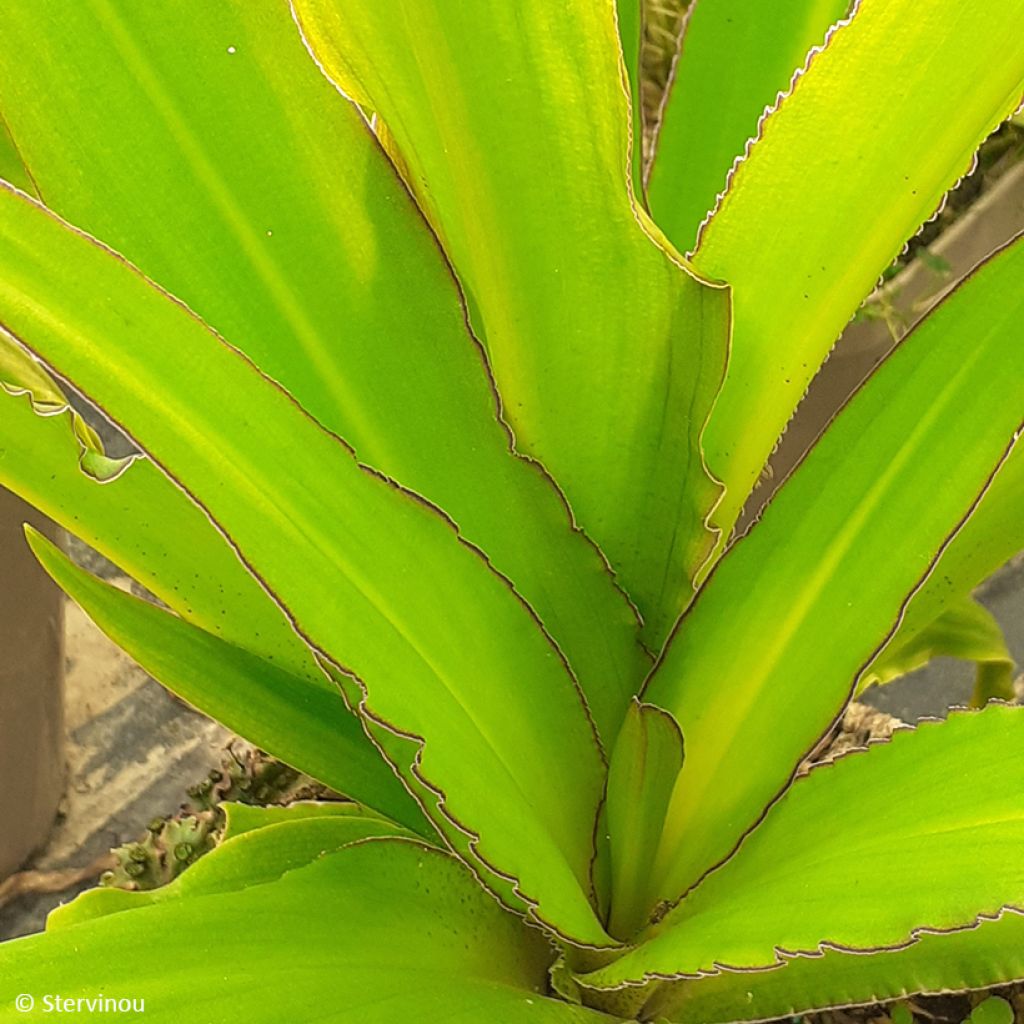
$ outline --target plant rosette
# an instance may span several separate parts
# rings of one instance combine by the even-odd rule
[[[36,0],[0,12],[0,168],[0,480],[109,558],[167,606],[145,603],[94,578],[32,531],[27,542],[57,582],[156,679],[251,742],[352,801],[291,811],[230,810],[225,841],[162,886],[135,892],[97,888],[51,914],[45,933],[0,945],[0,1021],[21,1020],[16,993],[145,1000],[145,1021],[177,1021],[190,991],[211,1021],[743,1022],[923,993],[978,989],[1024,977],[1024,710],[998,700],[802,771],[866,680],[888,681],[941,651],[979,662],[979,699],[1009,696],[1005,644],[970,592],[1023,546],[1024,243],[1016,239],[983,262],[903,340],[837,414],[752,527],[739,538],[735,522],[811,379],[875,282],[969,167],[976,148],[1019,107],[1024,83],[1024,1],[864,0],[857,5],[696,0],[655,126],[642,124],[641,8],[635,3],[529,0],[481,9],[453,0],[133,3]],[[135,455],[112,459],[68,399],[92,402],[134,445]]]

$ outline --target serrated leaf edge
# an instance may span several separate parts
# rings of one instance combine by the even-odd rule
[[[204,329],[212,339],[233,353],[261,378],[279,391],[302,416],[343,448],[361,470],[438,517],[450,528],[457,542],[474,553],[493,574],[501,580],[534,622],[562,663],[578,697],[596,750],[603,764],[607,765],[607,758],[587,701],[573,670],[535,611],[509,578],[495,568],[484,551],[463,536],[458,526],[445,511],[422,496],[359,460],[353,448],[341,436],[326,428],[307,412],[287,388],[263,372],[251,358],[218,333],[184,302],[147,276],[127,258],[105,243],[70,223],[29,195],[1,181],[0,186],[16,193],[66,229],[114,258],[155,292],[176,305]],[[357,674],[337,662],[305,633],[297,618],[250,562],[235,541],[204,504],[159,460],[153,457],[134,435],[90,397],[90,401],[108,418],[169,481],[200,509],[246,569],[265,591],[318,662],[325,662],[355,681],[368,697],[368,688]],[[12,332],[0,320],[0,330],[60,382],[89,397],[68,376],[52,365],[31,346]],[[423,738],[405,732],[364,708],[360,711],[396,735],[426,746]],[[471,837],[480,837],[445,811],[445,815],[457,829]],[[418,775],[424,786],[439,795],[439,808],[443,806],[446,794]],[[505,878],[518,889],[517,880],[491,867],[497,876]],[[574,945],[572,937],[562,936],[553,924],[544,926]],[[523,901],[536,907],[537,901],[522,895]]]
[[[506,435],[508,452],[531,467],[542,477],[557,496],[563,508],[570,530],[584,539],[598,557],[604,572],[628,609],[636,627],[638,648],[651,658],[638,637],[644,621],[637,606],[618,580],[617,574],[601,547],[579,522],[566,493],[542,460],[520,449],[516,433],[506,414],[506,404],[498,386],[486,349],[472,325],[465,289],[456,267],[449,256],[437,231],[394,156],[383,143],[378,133],[376,112],[367,113],[363,104],[332,75],[317,55],[309,40],[293,0],[288,0],[288,7],[303,47],[320,73],[339,95],[359,112],[371,141],[382,157],[382,162],[393,174],[395,182],[404,192],[437,250],[454,286],[465,329],[481,363],[482,369],[494,403],[494,416]]]

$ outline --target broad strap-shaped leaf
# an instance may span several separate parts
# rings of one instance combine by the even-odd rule
[[[790,0],[782,5],[768,0],[695,0],[685,23],[680,52],[662,114],[646,186],[653,218],[681,252],[693,250],[699,227],[723,189],[733,163],[743,153],[747,141],[757,135],[759,118],[790,86],[796,69],[803,67],[810,48],[821,45],[830,26],[846,15],[851,0]]]
[[[304,816],[269,823],[228,838],[167,885],[145,891],[127,891],[121,888],[101,887],[88,890],[69,903],[58,907],[47,917],[47,931],[53,931],[111,914],[134,910],[167,901],[240,890],[275,881],[289,871],[310,864],[324,855],[366,838],[403,835],[410,836],[397,826],[381,819],[353,814],[316,814],[303,807]]]
[[[850,23],[838,29],[775,111],[763,120],[758,139],[732,174],[726,194],[702,232],[693,262],[705,273],[728,281],[734,290],[733,335],[728,374],[704,439],[709,467],[728,488],[714,520],[727,534],[810,380],[851,316],[905,242],[936,209],[946,191],[969,169],[974,151],[984,138],[1021,103],[1024,81],[1024,0],[965,5],[956,0],[861,0]]]
[[[532,915],[531,901],[521,889],[517,878],[499,870],[479,852],[480,834],[465,827],[448,827],[454,823],[444,807],[445,794],[433,783],[416,770],[420,758],[421,738],[397,730],[391,723],[379,719],[369,707],[366,685],[328,660],[322,659],[323,670],[335,683],[362,720],[367,733],[387,762],[394,766],[411,766],[402,776],[408,790],[421,807],[434,810],[440,817],[438,828],[451,851],[472,867],[477,878],[506,908],[523,917]],[[595,851],[590,872],[589,886],[584,886],[599,919],[603,921],[602,885],[605,892],[608,886],[605,878],[596,872],[603,862]],[[597,838],[599,825],[595,829],[595,850],[600,851]]]
[[[884,684],[926,664],[936,657],[945,656],[978,663],[973,704],[981,707],[992,697],[1011,701],[1014,697],[1013,684],[1015,665],[999,623],[989,611],[975,600],[968,598],[950,606],[931,623],[915,633],[904,635],[901,628],[864,674],[858,686],[858,692],[873,684]]]
[[[635,700],[631,705],[613,752],[609,770],[606,801],[612,893],[609,929],[613,935],[628,938],[643,926],[647,908],[641,903],[646,894],[644,874],[659,840],[674,785],[684,763],[684,739],[677,724],[667,712]]]
[[[519,879],[524,897],[539,904],[537,916],[582,942],[608,943],[588,900],[595,819],[603,785],[603,760],[584,702],[563,660],[519,595],[442,512],[360,464],[342,440],[319,427],[285,391],[259,374],[249,361],[133,268],[22,195],[0,188],[0,323],[43,361],[100,406],[213,519],[315,650],[361,682],[367,694],[363,712],[381,724],[417,740],[418,758],[395,767],[429,782],[439,795],[427,812],[442,830],[482,832],[477,854],[501,872]]]
[[[546,940],[495,905],[457,861],[428,847],[400,840],[370,840],[327,855],[272,882],[238,890],[171,900],[0,946],[0,977],[17,980],[17,990],[76,998],[143,999],[146,1004],[138,1019],[168,1023],[181,1021],[183,993],[202,993],[204,1019],[221,1024],[242,1019],[258,1024],[308,1020],[349,1024],[392,1024],[396,1020],[442,1021],[446,1024],[597,1024],[610,1019],[590,1010],[552,1001],[543,995],[550,952]],[[5,991],[0,1018],[6,1024],[24,1020]]]
[[[609,746],[649,664],[636,642],[635,618],[598,553],[573,526],[562,497],[537,467],[514,457],[479,344],[469,335],[457,287],[429,229],[356,111],[323,79],[303,47],[285,4],[183,2],[139,5],[131,0],[90,0],[70,8],[60,0],[42,1],[0,11],[0,105],[49,207],[120,252],[206,320],[291,393],[322,425],[347,439],[361,460],[439,504],[525,595],[564,650],[585,689]]]
[[[75,412],[58,413],[53,405],[44,417],[35,412],[29,395],[14,397],[0,392],[0,482],[97,549],[190,622],[322,688],[331,689],[299,636],[204,513],[147,459],[135,459],[129,467],[108,458]],[[95,480],[115,476],[99,487]]]
[[[59,549],[42,535],[29,530],[29,542],[35,555],[57,583],[80,605],[106,635],[166,687],[272,755],[339,791],[428,836],[433,834],[415,803],[367,740],[361,725],[348,709],[340,693],[319,687],[117,588],[101,582],[73,564]]]
[[[585,982],[599,988],[655,977],[696,976],[717,970],[768,967],[784,954],[816,954],[825,946],[867,952],[906,945],[922,931],[967,929],[1012,907],[1024,911],[1024,864],[1017,854],[1024,839],[1024,763],[1018,754],[1024,735],[1024,708],[994,704],[984,711],[955,713],[944,723],[929,722],[894,735],[893,740],[820,767],[795,782],[726,864],[710,875],[660,923],[649,928],[649,938],[609,966],[586,976]]]
[[[897,650],[921,651],[928,649],[957,657],[964,656],[946,648],[957,642],[957,634],[950,636],[942,625],[952,615],[955,622],[962,620],[963,608],[971,602],[970,593],[1024,547],[1024,448],[1017,446],[968,521],[943,552],[934,570],[912,597],[896,634],[861,681],[860,689],[878,679],[879,669],[896,657]],[[982,644],[972,643],[972,657],[979,662],[975,699],[979,703],[992,696],[1009,697],[1014,667],[998,624],[992,621],[985,622],[975,609],[968,617],[974,624],[970,631]]]
[[[38,367],[31,393],[16,397],[0,393],[0,483],[14,490],[70,531],[79,535],[141,582],[185,619],[180,623],[146,607],[140,612],[175,636],[192,638],[188,650],[204,659],[184,677],[181,645],[148,652],[147,668],[188,701],[331,786],[423,831],[422,815],[396,786],[393,771],[382,759],[312,657],[308,647],[206,515],[148,459],[136,459],[129,466],[105,456],[97,438],[76,413],[57,404],[64,398]],[[64,586],[71,590],[73,580],[115,607],[137,608],[125,594],[107,589],[67,565]],[[14,349],[0,336],[0,388],[12,375]],[[218,676],[210,673],[211,660],[220,659]],[[30,376],[21,365],[19,378],[24,384]],[[79,588],[77,598],[85,604],[85,590]],[[262,703],[251,702],[259,690]],[[127,634],[118,637],[127,647]]]
[[[654,1018],[677,1024],[710,1024],[714,1022],[757,1021],[793,1016],[819,1009],[870,1004],[918,993],[938,994],[987,988],[1024,979],[1024,915],[1009,911],[995,921],[983,921],[977,928],[940,935],[926,934],[906,949],[865,954],[826,949],[821,956],[783,958],[784,965],[764,972],[722,973],[697,981],[674,982],[664,987],[654,998],[648,1009]]]
[[[347,722],[337,717],[345,709],[333,684],[323,676],[307,646],[207,516],[148,459],[137,459],[127,468],[106,457],[86,424],[70,409],[60,414],[56,394],[44,395],[37,390],[29,396],[0,395],[0,481],[105,554],[203,632],[199,634],[170,619],[170,632],[192,637],[191,651],[201,650],[204,661],[187,680],[177,670],[172,684],[168,664],[180,665],[181,647],[149,652],[148,669],[197,706],[341,791],[423,830],[422,817],[396,789],[394,775],[350,714]],[[218,656],[228,660],[220,677],[211,677],[206,659]],[[46,416],[34,411],[29,399],[48,401]],[[133,609],[126,596],[116,591],[108,600]],[[262,706],[250,703],[263,681]],[[98,485],[109,469],[116,478]],[[7,352],[0,337],[0,354]]]
[[[1024,415],[1024,352],[1018,333],[1024,309],[1024,240],[1018,240],[973,273],[897,348],[835,420],[767,508],[762,519],[718,564],[673,638],[643,697],[673,714],[687,739],[687,752],[652,875],[650,904],[675,899],[727,854],[839,714],[859,675],[897,628],[904,606],[984,493],[1015,441]]]
[[[509,417],[522,448],[543,461],[563,487],[584,529],[600,544],[647,621],[646,641],[655,649],[691,593],[690,576],[707,555],[710,539],[703,520],[717,495],[703,468],[699,437],[724,370],[729,294],[696,280],[640,210],[630,185],[629,102],[624,82],[614,0],[572,0],[554,7],[546,0],[489,6],[485,14],[460,0],[406,0],[386,5],[371,1],[298,0],[293,4],[310,48],[336,83],[383,121],[407,168],[411,185],[436,230],[467,292],[473,320],[485,340]]]

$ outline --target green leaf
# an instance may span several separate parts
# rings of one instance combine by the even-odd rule
[[[1000,625],[988,610],[971,598],[950,607],[931,623],[917,632],[905,635],[901,628],[864,674],[858,684],[858,692],[873,684],[884,684],[926,664],[935,657],[942,656],[977,662],[977,675],[973,704],[981,707],[992,697],[1011,701],[1014,697],[1013,683],[1015,664],[1010,654]]]
[[[358,720],[349,711],[340,692],[325,690],[288,673],[260,658],[91,576],[73,564],[53,543],[31,528],[26,528],[30,546],[45,569],[109,637],[163,685],[269,753],[353,799],[375,809],[425,835],[432,833],[418,808],[369,743]]]
[[[976,929],[943,935],[923,934],[917,942],[902,950],[866,954],[825,949],[820,956],[783,958],[784,965],[761,973],[723,973],[697,981],[674,982],[661,989],[647,1010],[675,1024],[705,1024],[728,1021],[756,1021],[792,1016],[819,1009],[870,1004],[904,996],[908,993],[938,994],[989,987],[1024,979],[1024,916],[1010,911],[995,921],[981,923]]]
[[[0,482],[97,549],[190,622],[324,689],[334,690],[313,661],[308,648],[202,511],[147,459],[108,460],[94,434],[71,409],[60,415],[54,405],[46,416],[38,415],[28,398],[0,393]],[[0,338],[0,357],[5,353],[5,339]]]
[[[815,769],[792,785],[728,862],[702,882],[660,923],[649,929],[650,938],[607,967],[584,977],[584,983],[600,989],[652,977],[695,976],[719,970],[769,967],[787,955],[816,955],[823,947],[869,952],[908,944],[923,931],[968,929],[1024,901],[1024,865],[1017,854],[1024,839],[1024,764],[1017,754],[1024,735],[1024,708],[994,704],[983,711],[954,713],[947,721],[896,733],[892,740]]]
[[[644,872],[657,846],[674,784],[684,762],[684,739],[674,718],[660,709],[634,700],[624,723],[612,755],[608,778],[606,804],[612,896],[609,929],[612,934],[628,938],[643,925],[646,908],[642,902],[645,893]]]
[[[733,339],[727,377],[704,439],[710,469],[728,488],[714,520],[727,534],[806,387],[858,305],[907,240],[936,209],[946,191],[969,169],[974,152],[983,139],[1019,105],[1024,87],[1024,0],[966,6],[957,0],[861,0],[850,24],[836,31],[777,109],[763,120],[759,138],[732,175],[726,195],[702,232],[693,261],[703,273],[729,281],[734,291]]]
[[[322,816],[365,817],[365,811],[357,804],[346,801],[314,801],[302,800],[283,806],[262,806],[232,802],[223,803],[218,806],[225,814],[224,839],[233,838],[242,834],[273,825]]]
[[[650,666],[637,642],[635,618],[597,552],[573,526],[562,497],[536,466],[510,456],[511,435],[503,422],[479,345],[468,333],[462,301],[435,239],[355,110],[320,75],[302,45],[285,3],[137,4],[130,0],[88,0],[69,9],[61,0],[42,1],[0,11],[0,103],[49,207],[117,250],[195,311],[292,393],[314,418],[353,445],[360,459],[441,506],[527,598],[561,646],[579,678],[610,746],[627,705]]]
[[[434,850],[401,840],[371,840],[325,856],[274,881],[244,889],[168,901],[129,913],[109,915],[49,934],[17,940],[0,945],[0,977],[17,980],[16,990],[74,998],[143,999],[145,1021],[179,1022],[200,997],[204,1019],[221,1024],[242,1019],[258,1024],[279,1024],[283,1020],[313,1020],[343,1024],[392,1024],[396,1020],[435,1020],[463,1024],[597,1024],[608,1017],[544,997],[549,948],[541,936],[498,907],[459,863]],[[25,1018],[13,1006],[14,990],[9,987],[0,1006],[0,1021],[12,1024]]]
[[[326,679],[304,643],[203,512],[148,460],[135,460],[127,469],[86,444],[99,442],[75,413],[37,415],[27,400],[1,394],[0,480],[119,564],[186,619],[212,635],[204,640],[207,657],[230,652],[233,665],[245,663],[259,667],[258,680],[286,680],[285,694],[303,694],[302,706],[283,709],[283,718],[273,718],[244,700],[228,709],[213,695],[216,683],[205,674],[185,694],[185,680],[178,678],[177,691],[203,710],[243,730],[252,726],[262,736],[268,720],[277,735],[288,722],[305,731],[301,747],[279,748],[272,735],[265,736],[265,744],[339,790],[374,804],[381,798],[393,814],[422,830],[422,819],[400,792],[396,794],[393,773],[357,726],[336,719],[343,705],[335,685]],[[100,486],[78,467],[79,458],[90,467],[110,463],[117,478]],[[281,704],[282,694],[271,687],[267,697],[272,706]],[[240,694],[252,694],[255,684],[242,677]],[[314,724],[303,721],[309,708],[320,709]],[[15,352],[0,339],[0,357]],[[117,591],[111,600],[127,604],[128,599]],[[325,725],[336,720],[325,741]],[[239,646],[251,654],[237,654]]]
[[[977,270],[904,341],[842,411],[765,511],[763,518],[718,565],[675,634],[643,697],[673,714],[687,739],[687,753],[651,878],[650,904],[676,898],[726,855],[839,714],[859,675],[897,628],[904,605],[983,495],[1020,429],[1024,350],[1018,340],[1023,307],[1024,241],[1016,241]]]
[[[1005,1000],[998,997],[992,996],[985,999],[975,1007],[968,1019],[973,1024],[1014,1024],[1015,1015],[1012,1006]]]
[[[76,410],[72,409],[65,394],[49,374],[9,339],[0,334],[0,390],[13,397],[25,396],[34,412],[41,416],[57,416],[67,411],[71,428],[79,447],[78,464],[82,471],[99,483],[109,483],[122,473],[133,461],[131,457],[117,459],[107,458],[101,439]]]
[[[428,814],[442,831],[483,833],[473,848],[481,862],[519,880],[525,899],[538,902],[537,916],[582,942],[609,943],[588,900],[594,824],[605,776],[602,757],[580,693],[557,650],[514,589],[436,508],[360,464],[341,440],[317,426],[283,389],[261,376],[244,357],[130,266],[25,198],[0,187],[0,322],[28,348],[102,407],[211,517],[321,658],[340,667],[360,694],[360,714],[412,742],[416,754],[395,766],[409,779],[414,776],[437,790]]]
[[[695,3],[686,21],[681,49],[659,127],[654,156],[648,178],[648,194],[653,217],[681,252],[694,249],[699,225],[713,207],[735,160],[743,153],[747,141],[757,135],[759,118],[790,87],[795,71],[803,66],[811,48],[822,44],[830,26],[846,15],[851,0],[789,0],[785,5],[765,0],[723,0]]]
[[[948,609],[955,608],[982,582],[1024,548],[1024,448],[1016,447],[972,516],[944,551],[935,569],[908,605],[899,635],[908,637],[924,629]]]
[[[914,1017],[912,1012],[906,1002],[900,1002],[893,1006],[887,1008],[889,1012],[889,1018],[893,1024],[914,1024]]]
[[[0,335],[0,387],[13,396],[28,395],[33,405],[41,415],[56,415],[68,406],[67,398],[53,379],[9,339]],[[87,428],[88,432],[85,437],[92,445],[99,446],[100,442],[95,433]],[[76,416],[76,425],[82,419]]]
[[[643,198],[642,164],[643,156],[643,119],[641,77],[641,60],[644,25],[644,0],[616,0],[619,36],[624,64],[625,79],[628,87],[631,106],[630,139],[632,155],[631,162],[632,184],[635,196]]]
[[[21,158],[7,125],[2,116],[0,116],[0,179],[4,180],[25,192],[34,196],[38,194]]]
[[[271,823],[226,839],[214,850],[202,857],[169,884],[145,892],[103,887],[88,890],[69,903],[58,907],[47,917],[47,931],[54,931],[111,914],[134,910],[172,900],[241,890],[275,881],[287,872],[311,863],[324,855],[366,838],[409,834],[396,826],[379,818],[351,815],[312,815],[307,811],[304,819],[292,814],[289,820]]]
[[[719,492],[705,475],[699,437],[723,374],[728,330],[728,292],[698,281],[639,208],[630,183],[629,107],[613,3],[572,0],[555,8],[546,0],[489,6],[486,17],[460,0],[399,3],[298,0],[294,5],[310,47],[333,80],[380,119],[467,292],[472,317],[487,346],[511,423],[523,449],[541,460],[561,483],[583,528],[599,543],[646,620],[645,639],[654,650],[692,593],[689,579],[708,554],[711,538],[703,521]]]

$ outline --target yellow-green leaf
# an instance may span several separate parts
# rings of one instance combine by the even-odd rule
[[[783,957],[783,965],[765,972],[723,973],[697,981],[676,982],[664,987],[651,1004],[650,1010],[672,1024],[706,1024],[710,1022],[757,1021],[794,1016],[820,1009],[845,1007],[882,1002],[912,993],[935,994],[981,989],[1024,979],[1024,916],[1009,911],[996,921],[982,922],[978,928],[944,935],[926,934],[906,949],[866,954],[827,949],[819,956]]]
[[[606,804],[608,844],[611,878],[611,910],[608,927],[612,934],[628,940],[643,924],[646,909],[642,902],[646,889],[644,873],[659,840],[674,783],[684,763],[684,740],[677,724],[667,712],[635,700],[631,705],[613,752],[608,777]]]
[[[819,767],[795,782],[727,863],[711,874],[634,948],[612,964],[584,977],[584,984],[599,988],[657,977],[693,977],[730,969],[766,968],[794,954],[815,955],[826,947],[869,953],[907,945],[924,932],[968,929],[1024,902],[1024,862],[1016,855],[1024,838],[1024,761],[1017,755],[1024,736],[1024,708],[993,704],[984,711],[955,713],[946,721],[895,733],[892,740]]]
[[[673,714],[686,737],[687,751],[651,878],[650,904],[678,897],[730,851],[840,713],[859,676],[899,625],[903,608],[982,497],[1014,446],[1024,413],[1024,348],[1018,341],[1023,309],[1024,240],[1017,240],[973,273],[900,344],[837,418],[767,508],[761,521],[720,561],[677,630],[643,697]]]
[[[0,106],[49,207],[111,246],[188,305],[286,388],[322,425],[346,438],[361,460],[440,505],[515,583],[563,649],[587,693],[608,743],[649,665],[637,644],[635,618],[599,555],[576,529],[557,489],[536,467],[514,457],[482,353],[468,331],[456,284],[426,224],[355,110],[325,80],[308,57],[285,3],[136,3],[132,0],[41,0],[0,10]]]
[[[545,995],[550,948],[542,936],[499,908],[461,864],[434,850],[403,840],[369,840],[329,854],[261,885],[162,902],[127,913],[111,914],[51,933],[17,940],[0,945],[0,976],[6,980],[0,1022],[14,1024],[25,1020],[8,994],[6,982],[17,978],[17,989],[36,994],[40,1013],[44,993],[75,1000],[128,999],[127,1018],[136,999],[135,1017],[160,1024],[177,1024],[183,1017],[183,1000],[201,1001],[203,1019],[271,1024],[314,1019],[325,1024],[392,1024],[396,1020],[437,1020],[440,1007],[446,1024],[600,1024],[611,1019],[591,1010],[554,1001]]]
[[[716,0],[712,2],[695,2],[686,20],[681,48],[662,115],[647,184],[652,216],[681,252],[694,249],[700,223],[714,206],[735,160],[740,157],[748,140],[756,136],[760,117],[790,85],[796,69],[802,67],[811,48],[822,43],[829,27],[846,14],[851,0]]]
[[[589,900],[594,822],[605,774],[601,754],[581,694],[558,651],[514,589],[436,508],[361,465],[342,440],[319,427],[280,386],[262,376],[243,356],[126,263],[22,196],[0,187],[0,322],[31,351],[100,405],[207,512],[314,650],[357,680],[365,695],[361,713],[416,742],[417,757],[395,766],[436,788],[436,801],[427,811],[441,830],[483,834],[474,848],[481,860],[520,880],[524,895],[538,903],[537,916],[583,942],[608,943]]]
[[[987,135],[1020,104],[1024,84],[1024,0],[996,0],[968,5],[955,0],[861,0],[849,24],[836,31],[777,109],[763,120],[759,137],[733,174],[724,197],[702,232],[693,260],[702,272],[728,281],[734,290],[733,338],[728,374],[705,437],[709,466],[728,491],[715,513],[715,522],[728,532],[805,389],[849,319],[905,242],[936,209],[945,193],[970,167],[974,151]]]
[[[546,0],[490,5],[485,16],[461,0],[401,0],[394,3],[298,0],[294,5],[310,47],[333,79],[382,121],[467,293],[472,317],[487,346],[510,421],[523,448],[540,459],[560,482],[583,528],[601,545],[646,620],[646,640],[655,649],[691,594],[690,577],[708,554],[710,538],[703,519],[718,494],[703,469],[699,438],[725,366],[728,293],[697,280],[639,209],[630,185],[629,100],[624,80],[614,0],[572,0],[554,7]]]
[[[936,657],[945,656],[978,663],[973,703],[979,707],[992,697],[1011,701],[1014,697],[1013,682],[1015,665],[999,623],[986,608],[973,599],[967,598],[949,607],[932,622],[916,632],[906,633],[902,627],[863,675],[858,686],[859,692],[871,685],[887,683],[926,664]]]
[[[383,763],[339,693],[323,689],[111,585],[103,583],[75,565],[53,544],[36,531],[29,531],[29,543],[40,562],[60,586],[77,601],[103,631],[164,686],[268,752],[340,792],[430,837],[434,834],[410,796]]]

